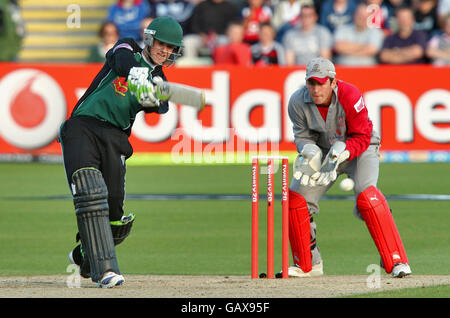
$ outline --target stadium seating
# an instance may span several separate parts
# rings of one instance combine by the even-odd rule
[[[106,18],[108,7],[116,1],[112,0],[19,0],[19,4],[25,24],[26,34],[23,43],[23,47],[18,57],[18,61],[25,62],[81,62],[85,60],[89,53],[89,48],[100,40],[97,35],[101,22]],[[79,11],[81,19],[79,25],[75,16]]]

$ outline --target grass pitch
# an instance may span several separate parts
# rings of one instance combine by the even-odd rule
[[[135,213],[137,218],[131,235],[117,249],[121,270],[128,274],[208,275],[250,275],[251,221],[251,200],[224,201],[220,200],[148,200],[126,199],[124,211]],[[70,193],[65,177],[63,166],[58,164],[21,164],[1,163],[0,168],[0,275],[32,275],[65,274],[68,265],[67,254],[75,246],[76,222],[72,201],[67,197]],[[450,275],[449,233],[450,215],[450,201],[402,201],[390,200],[390,204],[414,274],[421,275]],[[184,166],[129,166],[126,181],[127,194],[237,194],[250,195],[250,165]],[[379,263],[379,255],[364,223],[352,215],[354,201],[342,200],[321,201],[321,213],[315,217],[318,226],[317,238],[324,261],[324,271],[330,275],[368,275],[366,266]],[[406,194],[450,194],[450,164],[381,164],[380,170],[379,187],[386,196]],[[276,201],[275,240],[275,268],[281,268],[281,205]],[[265,271],[265,201],[260,202],[260,272]],[[336,184],[327,194],[348,196]],[[276,193],[281,194],[281,177],[279,172],[276,176]],[[260,192],[265,193],[265,178],[260,176]]]

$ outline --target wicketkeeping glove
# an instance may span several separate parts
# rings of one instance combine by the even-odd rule
[[[331,182],[336,180],[337,176],[337,169],[339,165],[350,157],[350,152],[346,148],[346,144],[340,141],[336,141],[331,147],[322,164],[319,177],[317,180],[317,185],[327,185]]]
[[[155,95],[155,88],[152,82],[148,80],[149,73],[149,69],[145,67],[134,67],[130,69],[129,75],[127,80],[129,89],[131,94],[135,96],[140,104],[145,107],[150,107],[159,106],[159,101]]]
[[[306,144],[301,151],[294,162],[293,169],[293,176],[296,180],[300,180],[300,183],[305,186],[315,186],[319,171],[321,166],[322,158],[322,152],[318,146],[314,144]]]

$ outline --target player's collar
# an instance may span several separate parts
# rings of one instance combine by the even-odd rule
[[[149,68],[150,66],[152,70],[154,69],[156,65],[152,63],[152,62],[147,59],[143,51],[142,53],[142,57],[145,63],[148,64]]]

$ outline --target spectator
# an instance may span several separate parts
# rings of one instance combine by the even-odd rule
[[[151,14],[153,18],[160,17],[170,17],[176,20],[181,25],[184,34],[189,33],[189,25],[190,19],[192,15],[194,7],[194,2],[190,0],[144,0],[148,2],[151,9]]]
[[[196,5],[192,14],[190,27],[191,33],[184,37],[184,56],[187,58],[192,58],[200,56],[210,56],[216,45],[224,44],[227,42],[226,29],[230,22],[240,20],[238,8],[233,3],[228,0],[203,0]]]
[[[284,37],[287,32],[288,31],[295,28],[298,28],[300,23],[299,18],[300,20],[300,14],[298,14],[298,16],[294,19],[284,24],[280,27],[277,30],[275,40],[281,43]]]
[[[278,42],[282,42],[282,40],[287,31],[291,29],[296,27],[299,23],[299,17],[302,6],[307,5],[314,5],[316,2],[319,3],[323,0],[315,0],[317,1],[309,0],[297,0],[293,2],[290,0],[282,0],[282,2],[276,7],[274,15],[272,19],[272,23],[277,31],[275,39]],[[316,12],[319,12],[316,7]]]
[[[241,16],[243,21],[244,29],[244,42],[251,44],[255,44],[259,39],[259,32],[260,24],[264,22],[270,22],[272,18],[272,11],[270,7],[264,4],[264,0],[248,0],[248,5],[241,10]]]
[[[437,12],[437,0],[413,0],[413,6],[415,19],[415,23],[414,28],[417,30],[422,30],[427,33],[429,37],[434,36],[438,30],[439,32],[439,26]]]
[[[252,60],[253,64],[257,66],[278,65],[285,65],[285,54],[284,47],[279,43],[275,41],[275,37],[276,33],[274,28],[271,23],[268,22],[260,24],[259,41],[251,46]]]
[[[141,20],[150,15],[150,8],[148,2],[144,0],[118,0],[118,2],[110,7],[108,13],[107,20],[115,23],[119,31],[119,38],[131,38],[137,41],[141,41]]]
[[[15,61],[22,45],[22,40],[25,35],[25,31],[22,17],[20,13],[20,9],[15,1],[0,1],[0,48],[1,46],[0,55],[0,61]]]
[[[311,4],[312,1],[312,5],[313,4],[315,8],[317,13],[320,13],[322,6],[325,1],[323,0],[305,0],[305,4],[304,2],[303,5],[310,4]]]
[[[144,36],[144,32],[145,30],[153,20],[155,18],[149,17],[145,17],[141,22],[141,36],[142,40],[138,42],[139,46],[143,49],[145,48]]]
[[[318,16],[314,6],[310,5],[306,5],[302,7],[299,18],[299,25],[295,28],[287,31],[283,38],[282,43],[286,51],[286,65],[307,65],[308,61],[316,57],[323,57],[327,59],[331,59],[333,42],[331,33],[323,26],[317,24]]]
[[[300,12],[303,0],[281,0],[275,8],[273,16],[271,21],[274,28],[278,31],[283,25],[291,23],[296,23]]]
[[[441,28],[444,26],[444,22],[446,18],[447,15],[450,14],[450,0],[439,0],[438,3],[437,8],[437,12],[439,24]]]
[[[388,35],[391,34],[389,23],[389,19],[390,11],[384,0],[366,0],[365,2],[367,5],[367,9],[369,13],[368,17],[368,26],[373,28],[377,28],[382,30],[384,35]]]
[[[398,9],[405,6],[411,6],[411,0],[383,0],[383,3],[386,7],[388,11],[388,15],[386,25],[389,30],[389,34],[385,33],[386,36],[391,34],[397,30],[397,24],[395,14],[397,10]]]
[[[100,40],[98,44],[91,47],[89,55],[87,59],[87,62],[95,63],[99,62],[104,63],[106,59],[105,55],[114,45],[119,39],[119,35],[117,26],[112,22],[103,22],[98,33]]]
[[[228,0],[232,3],[237,7],[239,12],[246,6],[248,5],[248,0]],[[193,0],[196,1],[205,1],[203,0]]]
[[[414,15],[413,10],[409,7],[402,7],[397,10],[396,15],[396,19],[398,26],[398,31],[395,33],[385,38],[379,57],[381,63],[392,64],[410,64],[425,63],[425,50],[427,42],[427,35],[425,32],[418,30],[414,30]]]
[[[450,12],[443,21],[444,23],[442,27],[443,33],[432,37],[428,44],[426,52],[427,57],[430,58],[432,64],[436,66],[450,66]]]
[[[319,24],[320,24],[328,28],[329,31],[333,33],[336,27],[346,24],[352,23],[353,15],[356,8],[357,4],[356,0],[325,0],[322,5],[321,10],[319,14]]]
[[[250,45],[243,41],[244,37],[244,27],[242,23],[238,22],[231,22],[227,28],[226,35],[228,40],[227,44],[217,46],[213,53],[213,58],[214,64],[226,64],[246,66],[250,66],[252,61],[251,53],[250,49]]]
[[[340,26],[335,30],[335,42],[334,49],[336,53],[336,64],[358,66],[365,66],[377,64],[377,55],[383,44],[383,33],[380,28],[369,27],[367,22],[371,13],[368,9],[368,6],[364,4],[360,4],[357,8],[354,15],[353,24]]]

